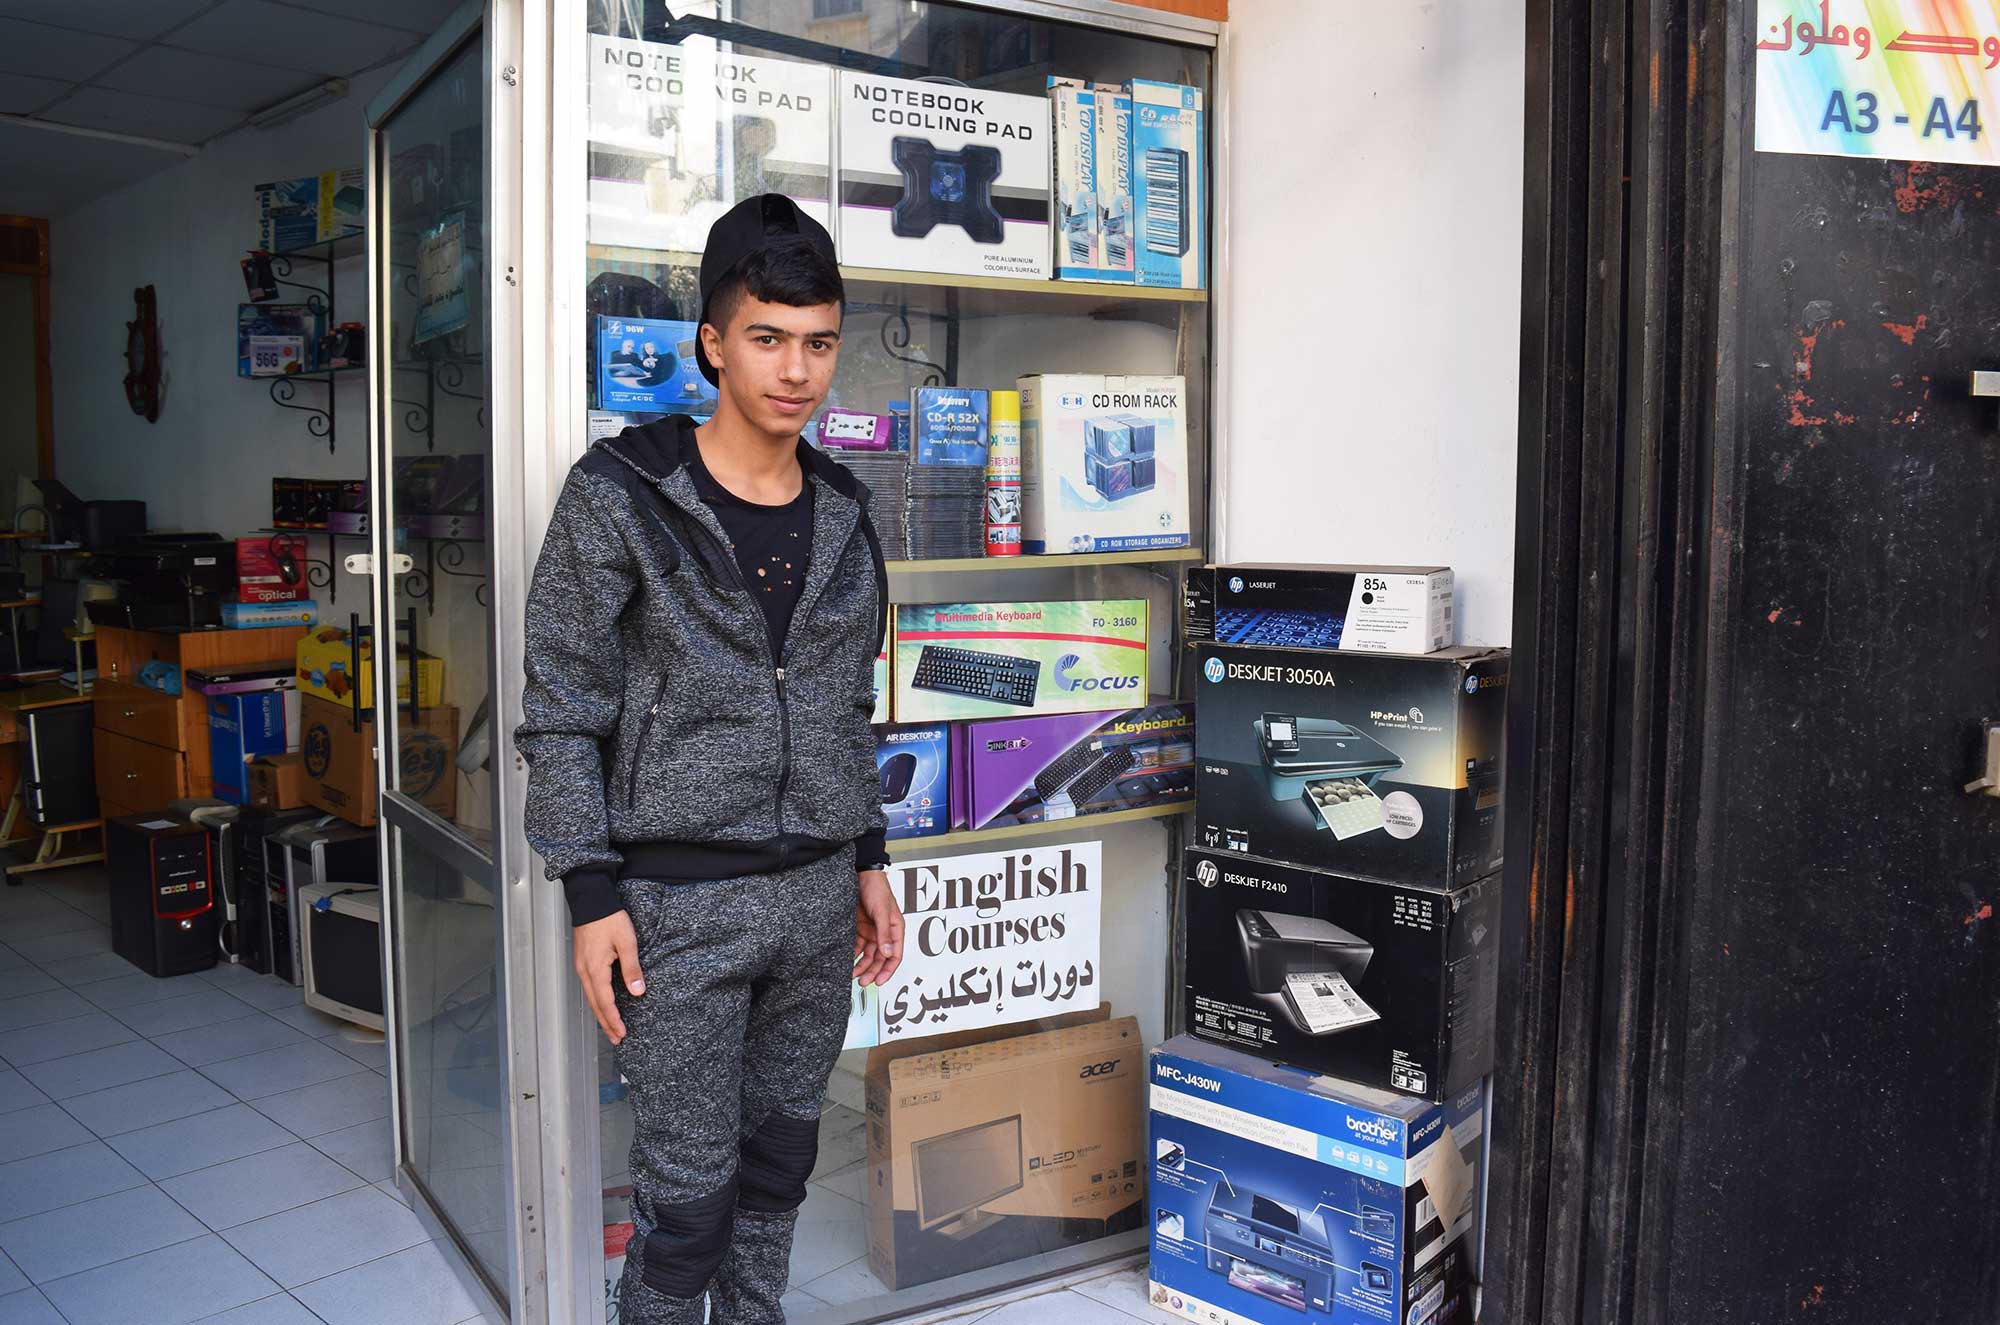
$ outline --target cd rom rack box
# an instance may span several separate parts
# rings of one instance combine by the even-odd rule
[[[1185,378],[1174,376],[1034,375],[1018,379],[1022,411],[1022,544],[1029,554],[1061,554],[1186,547],[1192,542],[1189,509],[1189,444]]]

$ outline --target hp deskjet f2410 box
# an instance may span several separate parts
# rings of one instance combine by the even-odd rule
[[[1193,1035],[1361,1084],[1439,1100],[1475,1083],[1491,1069],[1498,966],[1499,874],[1443,893],[1344,878],[1254,858],[1196,849],[1188,854],[1185,1024]]]
[[[837,75],[838,129],[838,244],[842,261],[854,266],[1021,278],[1050,277],[1051,109],[1046,98],[845,71]]]
[[[1455,648],[1426,655],[1348,653],[1202,643],[1195,646],[1197,715],[1197,844],[1393,883],[1438,890],[1485,877],[1502,864],[1502,761],[1509,658],[1505,649]]]
[[[1022,544],[1027,553],[1075,553],[1188,546],[1191,541],[1186,386],[1182,376],[1029,375],[1018,379],[1022,413]]]
[[[1258,1325],[1471,1325],[1483,1132],[1483,1090],[1478,1084],[1442,1105],[1397,1098],[1262,1062],[1183,1036],[1157,1047],[1150,1061],[1151,1248],[1149,1298],[1153,1305],[1193,1321]]]
[[[1453,641],[1453,575],[1449,567],[1387,567],[1343,565],[1207,565],[1188,572],[1184,590],[1185,639],[1353,652],[1428,653],[1448,647]]]

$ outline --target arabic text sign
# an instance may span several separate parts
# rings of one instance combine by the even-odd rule
[[[888,872],[905,917],[905,953],[901,966],[880,995],[881,1040],[1012,1023],[1096,1006],[1099,1002],[1101,843],[1093,841],[1031,846],[1014,850],[897,862]]]
[[[1759,0],[1755,62],[1756,98],[1755,147],[1763,151],[2000,165],[2000,122],[1989,128],[1988,115],[2000,120],[2000,0]]]

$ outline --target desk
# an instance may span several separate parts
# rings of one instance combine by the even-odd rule
[[[19,885],[15,876],[103,860],[103,818],[68,824],[42,826],[43,839],[34,861],[5,868],[7,885]],[[91,703],[92,699],[59,682],[46,682],[10,691],[0,691],[0,744],[17,745],[26,740],[26,728],[21,715],[32,710]],[[26,806],[22,780],[17,766],[4,818],[0,818],[0,844],[9,839]],[[100,834],[98,851],[67,855],[60,854],[64,836],[87,832],[95,828]]]

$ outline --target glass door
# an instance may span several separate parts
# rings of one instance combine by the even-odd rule
[[[531,1320],[520,1286],[535,1281],[534,1200],[519,1190],[519,1174],[536,1184],[536,1124],[517,1115],[534,1096],[532,1015],[511,1031],[508,1010],[525,999],[511,988],[527,964],[509,946],[527,927],[509,916],[496,839],[500,808],[490,756],[496,647],[489,552],[494,543],[494,411],[489,402],[489,348],[495,337],[494,269],[496,132],[493,24],[477,0],[455,13],[370,107],[373,218],[371,329],[377,406],[371,423],[371,506],[377,574],[376,705],[395,997],[392,1024],[399,1183],[465,1254],[488,1309]]]

